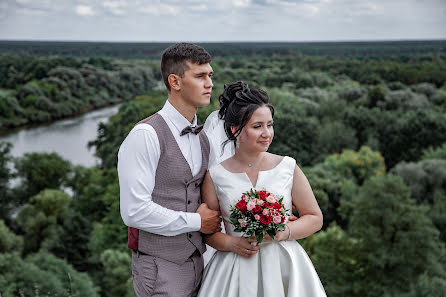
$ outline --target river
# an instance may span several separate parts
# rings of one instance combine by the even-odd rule
[[[95,148],[88,149],[87,145],[89,141],[95,140],[98,134],[97,127],[100,122],[106,122],[108,118],[118,112],[119,104],[112,106],[92,111],[79,116],[54,122],[50,124],[16,130],[9,134],[0,136],[0,141],[6,141],[13,144],[11,155],[15,157],[20,157],[29,152],[56,152],[64,158],[74,164],[89,167],[94,166],[100,163],[100,159],[94,156]]]

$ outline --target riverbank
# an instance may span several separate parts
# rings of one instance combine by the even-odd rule
[[[53,122],[49,124],[27,127],[23,127],[6,134],[0,135],[0,142],[10,142],[13,146],[11,149],[11,155],[15,157],[22,157],[25,153],[36,152],[55,152],[74,164],[89,167],[94,166],[99,164],[100,160],[94,156],[95,152],[94,148],[88,148],[88,142],[96,139],[98,134],[98,127],[99,123],[107,121],[107,119],[118,112],[120,104],[117,104],[85,113],[81,115]]]

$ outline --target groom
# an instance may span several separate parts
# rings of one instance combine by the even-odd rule
[[[132,259],[132,273],[135,292],[137,296],[195,296],[199,289],[203,268],[203,256],[206,247],[200,234],[210,234],[220,230],[220,213],[209,209],[207,205],[201,202],[200,187],[209,164],[213,163],[214,153],[206,135],[197,124],[196,114],[198,107],[209,105],[213,85],[211,79],[213,71],[210,65],[211,58],[208,52],[196,45],[188,43],[178,43],[166,49],[162,55],[161,68],[163,79],[168,91],[168,98],[164,106],[160,111],[138,123],[130,132],[120,147],[118,155],[118,171],[120,187],[120,204],[122,220],[129,228],[129,247],[133,250]]]

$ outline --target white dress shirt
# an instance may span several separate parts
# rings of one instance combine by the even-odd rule
[[[118,172],[120,188],[120,208],[122,219],[126,225],[132,227],[152,233],[167,236],[173,236],[188,232],[199,231],[201,227],[201,216],[197,213],[192,213],[170,210],[152,201],[152,194],[155,184],[155,176],[160,156],[160,147],[157,135],[153,127],[147,124],[137,124],[130,132],[121,145],[118,154]],[[175,138],[181,151],[188,163],[194,176],[199,172],[202,164],[202,154],[199,136],[192,133],[180,136],[181,130],[192,124],[178,112],[167,99],[164,107],[157,113],[163,117]],[[214,149],[211,142],[210,151],[209,167],[215,163]],[[195,115],[192,125],[196,125],[197,120]]]

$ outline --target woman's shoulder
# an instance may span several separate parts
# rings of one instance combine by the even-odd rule
[[[292,167],[294,170],[294,168],[296,164],[296,160],[293,158],[288,156],[284,156],[271,153],[268,153],[269,162],[273,168],[283,164],[283,165],[287,165],[287,167]]]
[[[216,172],[221,165],[221,163],[217,163],[219,164],[215,164],[208,168],[208,172],[211,174],[211,177],[213,173]]]
[[[208,171],[213,181],[219,177],[219,176],[224,175],[227,173],[227,169],[221,165],[227,160],[225,160],[212,166],[208,168]]]

